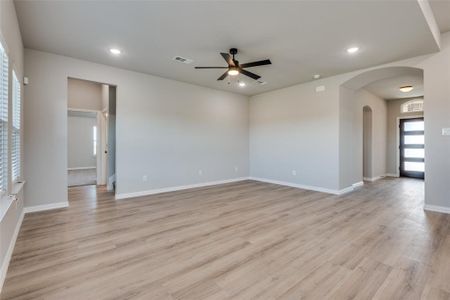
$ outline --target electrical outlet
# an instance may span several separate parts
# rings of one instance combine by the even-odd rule
[[[235,173],[236,172],[240,171],[239,170],[239,169],[236,165],[234,168]]]
[[[142,177],[142,181],[145,182],[149,181],[148,180],[148,176],[147,175],[143,175]]]
[[[204,175],[203,174],[203,171],[202,170],[198,170],[199,177],[200,176]]]
[[[296,170],[292,170],[292,175],[295,176],[297,175],[297,171]]]

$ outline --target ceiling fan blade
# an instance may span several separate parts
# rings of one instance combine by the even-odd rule
[[[228,69],[228,67],[195,67],[195,69]]]
[[[257,80],[262,77],[258,75],[248,71],[241,69],[240,72],[242,74],[252,78],[256,80]]]
[[[247,63],[241,64],[240,67],[245,68],[253,67],[258,66],[267,65],[271,64],[271,61],[268,59],[264,60],[258,61]]]
[[[235,65],[230,55],[231,54],[225,53],[220,53],[221,55],[228,64],[230,66],[235,66]]]
[[[228,71],[227,71],[217,79],[219,81],[225,79],[228,75]]]

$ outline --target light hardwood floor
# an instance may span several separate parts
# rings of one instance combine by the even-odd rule
[[[78,187],[69,189],[70,208],[26,215],[14,252],[1,299],[274,299],[450,299],[450,215],[423,212],[423,181],[411,179],[386,179],[366,185],[357,191],[343,196],[333,196],[321,193],[250,181],[124,200],[115,201],[110,193],[94,187]]]

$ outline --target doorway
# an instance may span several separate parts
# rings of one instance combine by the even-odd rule
[[[399,147],[400,157],[400,168],[399,166],[400,176],[405,177],[419,178],[424,179],[425,173],[425,156],[424,133],[424,118],[422,117],[417,118],[401,119],[399,125],[400,135],[400,143]]]
[[[68,176],[67,181],[69,187],[87,185],[106,186],[109,191],[115,191],[115,125],[116,103],[116,87],[110,85],[84,80],[72,78],[68,78],[68,122],[67,126],[68,132]]]

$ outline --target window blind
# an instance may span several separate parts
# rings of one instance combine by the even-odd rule
[[[21,85],[14,71],[13,73],[13,90],[12,113],[12,140],[11,157],[12,179],[13,182],[17,182],[20,178],[21,174]]]
[[[2,194],[7,191],[8,183],[8,72],[9,74],[8,58],[4,49],[0,43],[0,193]]]

